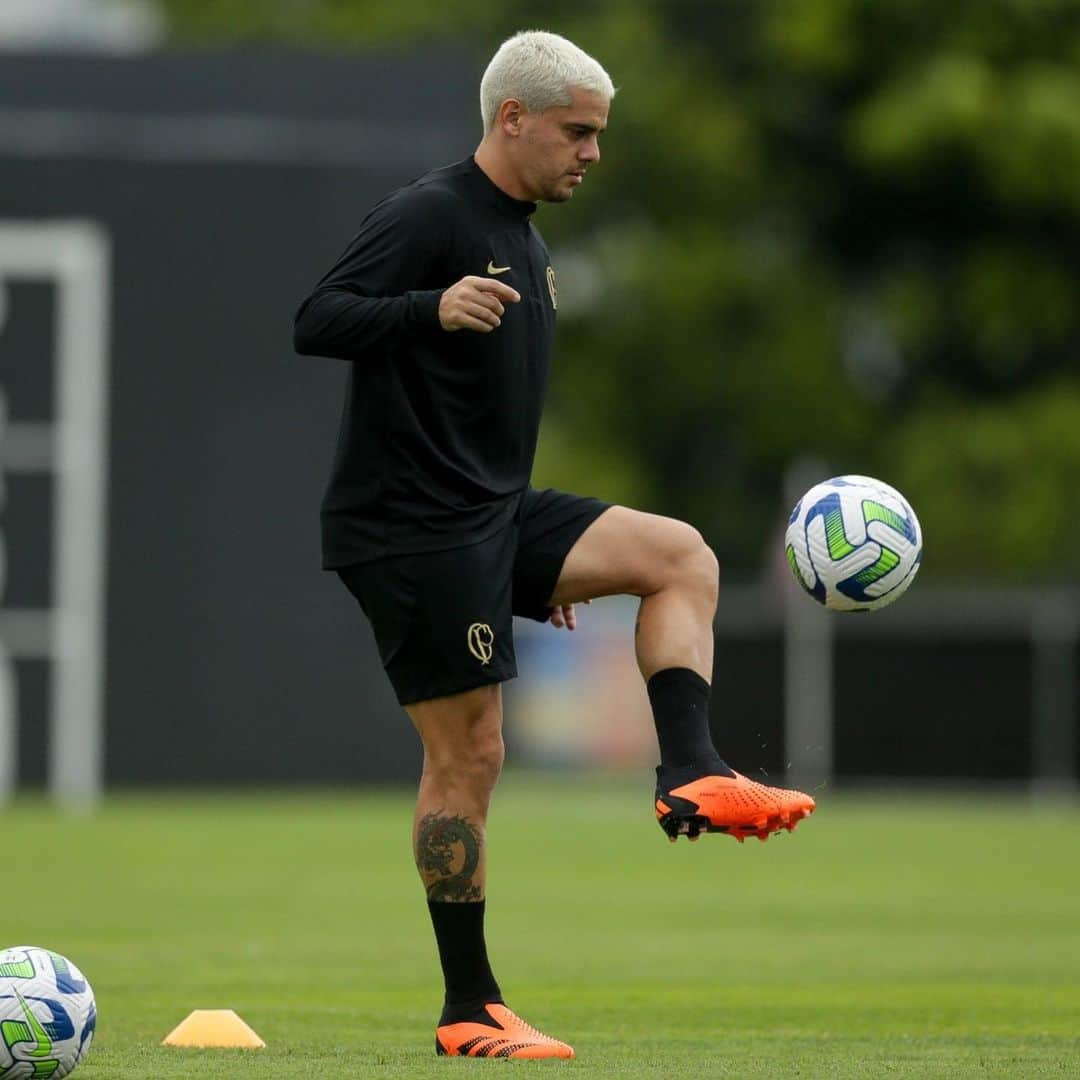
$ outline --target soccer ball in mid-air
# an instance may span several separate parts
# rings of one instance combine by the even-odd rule
[[[796,580],[811,596],[832,610],[853,612],[875,610],[892,602],[908,588],[920,567],[923,545],[922,531],[914,511],[900,493],[888,485],[866,476],[850,475],[829,479],[812,487],[796,505],[789,518],[785,541],[787,558]]]
[[[0,951],[0,1078],[6,1080],[57,1080],[69,1075],[88,1052],[96,1025],[96,1007],[92,989],[78,968],[63,956],[45,949],[32,946],[17,946]]]

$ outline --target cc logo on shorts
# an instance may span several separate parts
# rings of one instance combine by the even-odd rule
[[[494,635],[490,625],[482,623],[473,623],[468,629],[468,646],[471,653],[486,666],[492,660]]]

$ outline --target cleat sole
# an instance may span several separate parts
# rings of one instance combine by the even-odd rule
[[[787,815],[761,818],[745,822],[729,824],[716,824],[703,815],[688,815],[671,812],[658,817],[658,823],[673,844],[680,836],[684,836],[691,842],[697,842],[704,833],[727,834],[741,843],[748,837],[755,837],[764,842],[771,836],[782,831],[793,832],[800,821],[809,816],[807,812],[797,811]]]

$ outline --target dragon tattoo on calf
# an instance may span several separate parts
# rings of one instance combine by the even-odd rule
[[[469,902],[482,900],[481,887],[472,881],[479,864],[482,837],[478,829],[461,816],[452,816],[432,811],[422,818],[418,826],[416,844],[416,863],[425,881],[429,901]],[[460,847],[461,867],[455,872],[453,868],[458,853]]]

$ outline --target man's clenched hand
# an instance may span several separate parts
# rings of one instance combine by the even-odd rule
[[[488,333],[500,326],[506,303],[518,303],[521,298],[518,292],[508,285],[493,278],[474,276],[467,276],[445,290],[440,300],[438,312],[440,323],[443,329],[449,332],[465,329],[483,333]]]

